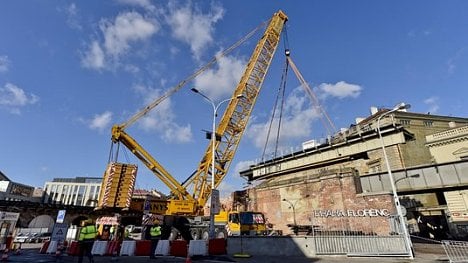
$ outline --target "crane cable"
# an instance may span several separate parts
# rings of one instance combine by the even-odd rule
[[[268,147],[268,144],[270,140],[270,135],[275,118],[276,114],[276,111],[278,107],[278,101],[281,99],[280,115],[278,123],[277,135],[274,155],[273,159],[274,158],[276,157],[276,153],[277,149],[279,134],[280,129],[282,112],[284,101],[284,89],[285,77],[287,74],[288,63],[285,59],[285,64],[282,75],[275,102],[273,107],[271,116],[264,146],[261,159],[263,162],[265,159],[265,154]]]
[[[283,72],[281,77],[280,84],[274,106],[273,107],[272,113],[268,130],[265,142],[261,159],[263,162],[265,159],[265,154],[268,144],[272,128],[276,113],[276,110],[278,106],[278,101],[281,100],[279,117],[278,120],[278,125],[276,134],[275,147],[273,158],[276,158],[278,149],[280,134],[282,119],[284,105],[284,101],[286,85],[287,76],[289,67],[289,63],[287,57],[290,53],[289,49],[289,45],[286,27],[283,33],[283,42],[286,58],[284,65]]]
[[[287,27],[285,27],[283,35],[284,36],[283,40],[284,50],[286,58],[286,62],[283,82],[282,85],[283,85],[281,99],[282,104],[281,102],[280,114],[276,139],[274,156],[276,159],[277,155],[279,142],[280,134],[282,119],[283,112],[285,100],[285,96],[286,84],[289,67],[289,60],[287,59],[290,55],[289,42],[287,31]]]
[[[315,106],[318,110],[320,114],[320,118],[324,127],[327,131],[327,135],[331,135],[336,131],[336,127],[330,117],[325,110],[321,105],[319,100],[317,96],[302,75],[290,56],[287,56],[287,59],[292,69],[305,91],[309,96],[311,100],[313,105],[311,106]]]
[[[207,63],[189,76],[168,90],[161,96],[135,114],[127,121],[119,125],[122,130],[131,125],[135,122],[140,118],[144,116],[155,107],[182,88],[185,84],[194,79],[222,58],[238,47],[249,39],[258,31],[262,28],[264,28],[268,21],[265,21],[258,26],[238,41],[228,48],[224,50],[218,55],[216,55]]]
[[[280,115],[278,119],[278,124],[276,137],[275,148],[273,159],[277,157],[277,153],[278,149],[280,133],[282,118],[284,103],[284,97],[286,86],[286,82],[289,65],[292,68],[296,76],[300,82],[305,91],[309,96],[312,102],[318,110],[320,114],[322,123],[324,127],[329,135],[333,134],[337,130],[333,122],[327,113],[321,105],[316,95],[306,81],[300,72],[290,56],[289,44],[286,27],[283,33],[286,59],[280,86],[275,103],[272,114],[266,140],[265,142],[261,160],[264,161],[266,149],[268,144],[273,122],[275,117],[278,101],[280,97],[280,93],[282,90],[281,99]]]

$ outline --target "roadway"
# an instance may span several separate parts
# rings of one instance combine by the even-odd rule
[[[411,260],[403,258],[389,257],[357,257],[335,256],[326,256],[318,258],[290,257],[261,257],[257,256],[248,258],[241,258],[232,256],[202,257],[195,257],[191,258],[191,262],[208,262],[215,263],[232,262],[255,263],[262,263],[266,262],[273,263],[295,263],[318,262],[322,263],[351,262],[357,262],[372,263],[377,262],[381,263],[394,262],[398,263],[409,262],[427,263],[432,262],[448,262],[448,259],[441,245],[439,244],[430,244],[414,243],[415,253],[415,259]],[[34,263],[61,262],[65,263],[78,262],[78,257],[69,256],[65,254],[59,257],[55,255],[43,254],[39,254],[39,249],[42,244],[23,244],[21,252],[18,256],[11,252],[8,258],[8,262],[25,262]],[[95,263],[114,262],[147,263],[152,262],[157,263],[161,262],[184,263],[190,262],[185,258],[168,256],[166,257],[158,257],[155,259],[149,259],[149,257],[133,256],[112,257],[108,256],[94,256]],[[88,262],[86,257],[83,262]]]

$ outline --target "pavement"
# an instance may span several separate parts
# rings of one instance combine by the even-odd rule
[[[153,259],[149,259],[149,257],[137,256],[121,256],[117,257],[105,256],[93,256],[96,263],[111,262],[150,263],[158,263],[162,262],[173,263],[205,262],[218,263],[236,262],[251,263],[295,263],[318,262],[322,263],[351,262],[377,262],[381,263],[394,262],[398,263],[409,262],[427,263],[430,262],[447,262],[449,261],[441,245],[439,244],[422,244],[414,243],[415,254],[415,258],[411,259],[395,257],[358,257],[336,256],[322,256],[314,258],[306,258],[301,256],[295,257],[271,256],[261,256],[237,255],[213,256],[197,256],[189,259],[180,257],[166,256]],[[9,255],[7,262],[14,262],[45,263],[50,262],[67,263],[78,262],[78,257],[74,256],[63,255],[58,257],[54,255],[44,254],[39,254],[39,248],[24,248],[18,256],[11,252]],[[87,263],[88,259],[84,258],[83,262]]]

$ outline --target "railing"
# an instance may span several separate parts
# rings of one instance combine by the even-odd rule
[[[468,133],[468,126],[462,126],[464,127],[460,127],[453,129],[441,132],[426,136],[427,138],[428,143],[430,143],[434,141],[442,139],[446,139],[462,135]]]
[[[462,241],[446,240],[442,240],[442,244],[449,260],[449,262],[453,263],[458,262],[468,262],[468,242]]]
[[[379,236],[373,235],[314,235],[316,255],[336,255],[359,256],[407,256],[408,252],[405,246],[403,237],[398,235]]]

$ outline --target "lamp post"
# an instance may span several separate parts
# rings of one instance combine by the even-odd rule
[[[211,174],[212,172],[211,188],[212,192],[211,197],[210,214],[210,218],[209,235],[212,240],[215,236],[214,221],[214,212],[213,205],[215,201],[213,192],[215,189],[215,161],[216,133],[216,122],[217,112],[219,108],[223,103],[236,99],[242,98],[243,96],[242,94],[235,97],[229,98],[222,101],[217,104],[210,98],[195,88],[191,88],[191,91],[201,96],[212,105],[213,111],[212,130],[211,139],[212,147],[212,151]]]
[[[296,218],[296,213],[295,206],[300,199],[295,200],[295,202],[294,203],[290,201],[285,198],[283,198],[282,201],[287,202],[289,204],[293,211],[293,231],[297,236],[298,234],[298,230]],[[308,195],[304,196],[306,197],[306,198],[310,196]]]
[[[296,218],[295,209],[295,205],[297,202],[297,200],[293,203],[290,201],[284,198],[283,200],[282,198],[282,201],[287,202],[289,204],[293,211],[293,223],[295,227],[297,225]]]
[[[410,108],[410,104],[400,103],[391,110],[384,113],[378,117],[377,124],[377,128],[382,149],[390,182],[392,189],[392,193],[397,213],[402,229],[406,245],[409,251],[409,256],[412,260],[414,258],[413,253],[412,245],[407,227],[406,226],[402,212],[401,206],[397,192],[395,183],[388,158],[385,148],[385,144],[383,140],[380,128],[380,121],[383,117],[392,113],[396,111]]]

